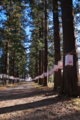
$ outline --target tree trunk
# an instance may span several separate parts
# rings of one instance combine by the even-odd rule
[[[8,76],[9,72],[9,55],[8,51],[9,43],[10,42],[6,41],[6,47],[5,60],[5,72]],[[5,84],[4,82],[5,85],[8,84],[8,79],[5,79]]]
[[[38,59],[36,57],[35,69],[35,74],[36,72],[35,77],[39,75],[39,71],[38,64]],[[35,79],[35,83],[39,83],[39,82],[38,78],[36,81]]]
[[[14,75],[14,68],[15,56],[15,52],[14,50],[12,62],[13,63],[12,66],[13,67],[12,72],[13,77]],[[14,80],[12,80],[13,85],[14,84]]]
[[[77,73],[76,60],[76,56],[75,43],[74,30],[73,23],[72,4],[72,0],[63,0],[61,1],[62,11],[62,16],[63,32],[63,53],[64,51],[63,64],[64,64],[63,67],[63,77],[61,89],[61,94],[67,95],[68,96],[72,96],[70,97],[74,96],[77,96],[78,94],[78,86],[77,82],[78,80]],[[72,50],[73,52],[72,51],[73,59],[73,66],[65,66],[65,54],[70,53]]]
[[[39,50],[39,75],[43,74],[42,73],[42,52],[43,51]],[[42,85],[43,83],[42,78],[39,78],[39,84]]]
[[[48,52],[47,45],[47,0],[45,0],[45,50],[44,63],[44,72],[47,72],[48,59],[47,56]],[[43,86],[48,86],[48,77],[44,77],[44,81]]]
[[[53,22],[54,26],[54,50],[55,54],[54,52],[55,59],[55,63],[54,61],[55,65],[56,65],[59,63],[57,62],[61,60],[60,49],[60,41],[59,30],[59,26],[58,13],[58,5],[57,0],[53,0],[53,20],[54,24]],[[59,88],[61,85],[61,70],[60,69],[54,73],[54,90],[58,90],[56,89]]]
[[[42,43],[44,46],[44,14],[42,13],[41,25],[42,23],[41,27],[41,33]],[[43,46],[41,51],[42,51],[41,57],[42,59],[41,60],[42,62],[41,67],[42,65],[41,70],[41,74],[45,73],[44,72],[44,49]],[[44,78],[42,78],[42,85],[44,81]]]
[[[42,66],[41,64],[42,68],[41,66],[41,72],[43,75],[44,71],[44,50],[42,48],[42,56],[41,54],[42,58],[41,56],[42,60]],[[44,78],[42,78],[42,85],[44,81]]]

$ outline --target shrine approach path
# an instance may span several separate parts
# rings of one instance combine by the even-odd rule
[[[37,85],[36,83],[32,82],[26,82],[26,83],[18,85],[18,86],[6,88],[0,89],[0,120],[80,120],[80,108],[79,110],[80,106],[75,104],[73,98],[61,97],[60,97],[55,93],[53,92],[53,88],[43,87]]]

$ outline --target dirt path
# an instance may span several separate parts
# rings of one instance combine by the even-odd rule
[[[11,88],[7,88],[3,90],[0,90],[0,120],[80,120],[80,104],[76,104],[75,102],[72,102],[77,99],[66,98],[64,97],[58,97],[55,93],[54,95],[52,89],[42,88],[35,87],[35,83],[29,82],[28,83],[20,85],[16,87]],[[78,99],[78,102],[80,102],[80,99]]]

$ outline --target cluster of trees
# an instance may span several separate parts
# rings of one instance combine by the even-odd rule
[[[74,16],[76,16],[79,12],[79,7],[78,2],[73,8],[73,1],[71,0],[67,1],[69,0],[40,0],[38,1],[34,0],[33,2],[30,0],[29,2],[31,9],[31,16],[32,22],[30,23],[32,28],[31,31],[31,40],[29,61],[29,70],[30,74],[33,78],[37,76],[42,74],[43,72],[47,72],[53,65],[58,63],[59,60],[63,59],[63,75],[61,75],[61,70],[56,71],[54,74],[54,90],[57,90],[60,86],[60,93],[66,95],[70,96],[74,96],[78,95],[78,86],[77,81],[78,83],[77,64],[76,65],[77,57],[75,44],[75,40],[74,27],[76,22],[74,20]],[[71,66],[65,66],[65,55],[73,51],[73,49],[75,54],[71,53],[73,56],[74,65],[70,67]],[[46,86],[48,85],[48,80],[50,80],[46,77],[43,79],[35,80],[40,84]],[[79,16],[76,17],[79,18]],[[76,31],[77,32],[78,28]],[[74,14],[73,12],[74,10]]]
[[[56,89],[61,88],[60,90],[61,94],[72,96],[76,96],[78,93],[78,88],[77,81],[78,83],[77,67],[76,63],[77,59],[77,55],[72,53],[74,61],[74,65],[70,67],[64,65],[65,63],[65,54],[69,53],[74,50],[74,53],[76,53],[75,44],[74,26],[80,21],[79,20],[79,16],[76,15],[79,13],[79,3],[78,5],[79,0],[78,1],[73,8],[72,0],[20,0],[9,0],[11,1],[5,0],[1,0],[0,3],[0,11],[2,15],[3,13],[4,20],[3,22],[0,18],[0,67],[1,73],[4,73],[18,77],[22,75],[26,72],[26,68],[28,68],[28,72],[31,76],[33,78],[37,76],[43,74],[41,73],[46,72],[53,67],[53,65],[59,63],[57,62],[63,59],[63,77],[61,74],[61,70],[56,71],[54,74],[54,90],[58,90]],[[46,77],[43,79],[36,80],[36,82],[42,85],[46,86],[48,85],[48,81],[51,80],[52,75],[50,78]],[[28,24],[30,29],[30,33],[31,35],[29,40],[27,34],[26,36],[25,28]],[[75,18],[78,19],[77,23],[74,20],[74,16],[78,16]],[[25,43],[29,45],[27,48],[25,45]],[[78,30],[76,27],[76,32],[77,34]],[[74,9],[74,14],[73,12]]]
[[[24,11],[26,7],[24,3],[25,2],[12,0],[7,1],[9,0],[1,0],[0,3],[0,72],[1,74],[5,74],[16,77],[24,77],[24,75],[26,72],[27,56],[26,50],[25,48],[25,44],[26,38],[27,36],[24,28],[25,24],[27,21],[27,19],[25,22],[24,16],[24,12],[26,11]]]

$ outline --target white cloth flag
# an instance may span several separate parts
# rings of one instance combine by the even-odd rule
[[[51,74],[55,73],[54,72],[54,68],[51,69]]]
[[[54,65],[54,71],[58,71],[58,65]]]
[[[52,74],[52,70],[50,70],[49,72],[48,70],[48,75],[51,75]]]
[[[44,76],[48,76],[47,75],[46,71],[45,73],[43,73]]]
[[[0,74],[0,78],[2,78],[2,74]]]
[[[58,68],[61,69],[63,68],[63,62],[62,61],[58,61]]]
[[[12,76],[10,76],[10,79],[14,79],[14,77]]]
[[[6,74],[3,74],[3,78],[6,78]]]
[[[50,71],[48,71],[47,74],[48,77],[50,75]]]
[[[41,76],[40,74],[40,78],[44,78],[44,77],[43,73]]]

